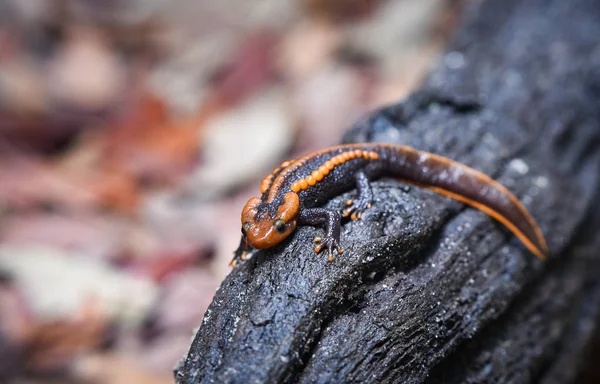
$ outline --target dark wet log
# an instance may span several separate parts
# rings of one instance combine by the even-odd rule
[[[321,231],[304,227],[282,246],[262,252],[235,270],[223,281],[177,374],[179,383],[219,382],[386,383],[540,382],[572,383],[582,367],[600,317],[600,4],[595,0],[489,0],[473,4],[438,68],[434,70],[417,93],[401,104],[381,110],[353,127],[344,141],[393,141],[447,156],[493,176],[515,193],[535,216],[547,238],[551,254],[549,262],[538,261],[508,231],[482,213],[429,191],[386,179],[374,183],[376,202],[360,221],[344,223],[341,244],[345,252],[332,263],[312,252],[312,238]],[[329,202],[328,208],[339,208],[354,191]]]

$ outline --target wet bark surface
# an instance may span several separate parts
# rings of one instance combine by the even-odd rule
[[[357,124],[344,137],[344,142],[371,141],[396,142],[449,157],[494,177],[517,195],[539,223],[548,241],[551,257],[546,263],[536,259],[512,234],[485,214],[437,194],[390,179],[374,181],[375,202],[360,221],[344,222],[340,242],[345,252],[330,264],[325,255],[314,255],[312,239],[323,230],[303,226],[283,245],[260,252],[234,270],[223,282],[203,320],[188,354],[175,371],[178,383],[238,383],[245,382],[356,383],[573,382],[583,366],[600,318],[600,37],[600,5],[594,0],[488,0],[472,5],[447,52],[417,92],[402,103],[379,110]],[[339,210],[355,190],[331,200],[325,207]]]

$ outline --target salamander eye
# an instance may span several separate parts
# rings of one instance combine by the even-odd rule
[[[241,231],[244,236],[246,236],[248,231],[250,228],[250,224],[249,222],[245,222],[242,226]]]
[[[285,232],[286,228],[287,225],[285,221],[281,219],[279,219],[274,223],[274,227],[276,230],[277,231],[281,233]]]

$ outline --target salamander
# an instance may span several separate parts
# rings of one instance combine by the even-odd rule
[[[356,221],[372,204],[373,196],[370,181],[383,177],[392,177],[436,192],[471,206],[487,214],[502,224],[511,232],[538,258],[545,259],[549,251],[540,228],[527,210],[509,190],[488,176],[463,164],[442,156],[399,145],[378,143],[362,143],[335,146],[314,152],[294,160],[285,161],[262,181],[260,189],[262,195],[248,200],[241,213],[242,233],[241,243],[231,263],[234,267],[238,260],[244,260],[248,251],[273,247],[291,235],[298,226],[325,226],[325,236],[315,238],[315,252],[327,251],[331,262],[334,252],[342,254],[340,246],[340,224],[342,216]],[[342,213],[320,207],[329,199],[353,188],[357,187],[357,199],[346,201],[346,207]]]

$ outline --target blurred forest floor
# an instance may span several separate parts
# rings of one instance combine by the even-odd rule
[[[6,0],[0,4],[0,383],[171,383],[173,365],[183,356],[222,277],[240,239],[240,209],[249,197],[257,195],[261,178],[284,159],[337,143],[345,129],[373,109],[400,100],[412,90],[437,59],[467,0],[295,0],[166,1]]]

